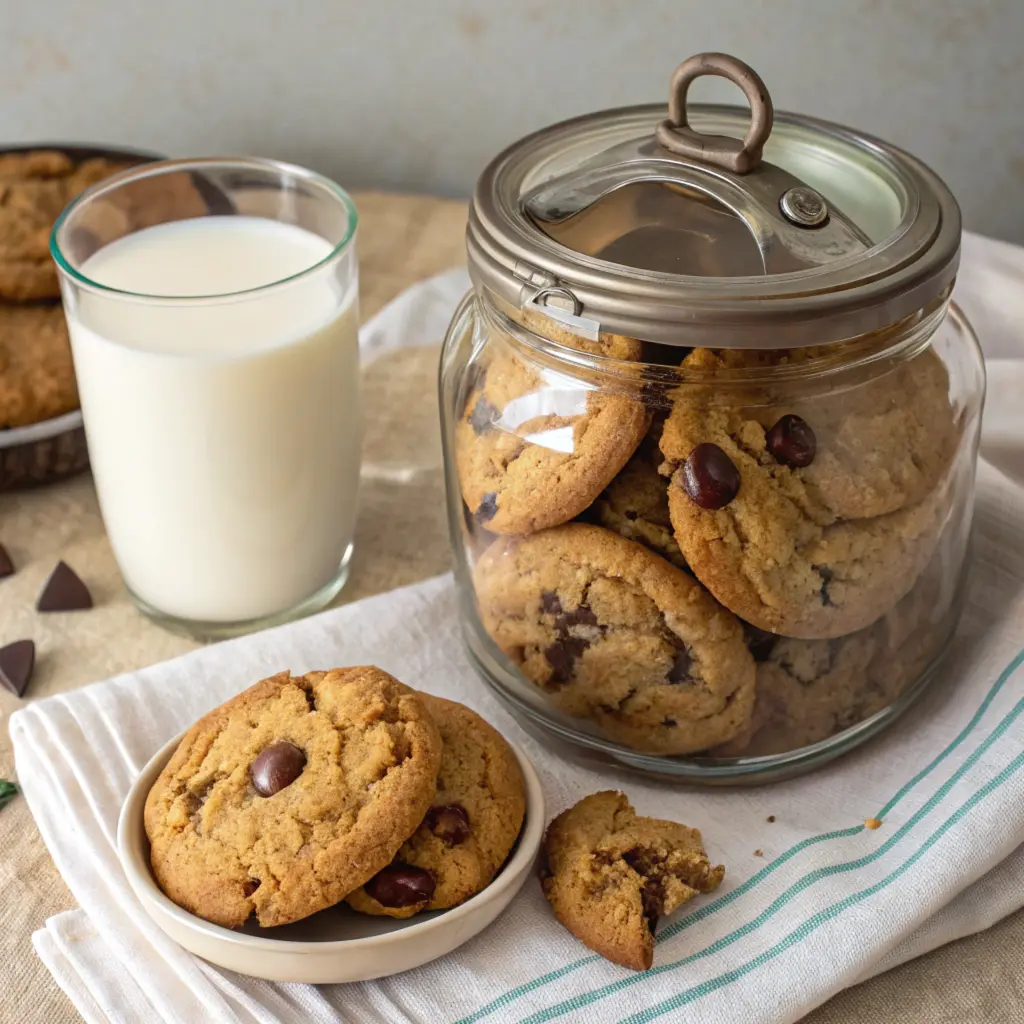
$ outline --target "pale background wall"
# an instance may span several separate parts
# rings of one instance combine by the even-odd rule
[[[347,183],[466,196],[482,164],[504,144],[545,123],[601,107],[663,99],[671,68],[687,55],[707,48],[733,52],[759,69],[780,108],[813,113],[871,131],[916,152],[948,180],[964,207],[967,227],[1024,243],[1024,0],[411,0],[33,0],[0,0],[0,140],[17,142],[51,138],[119,142],[179,155],[248,152],[302,161]],[[694,88],[696,98],[731,99],[729,85],[711,82]]]

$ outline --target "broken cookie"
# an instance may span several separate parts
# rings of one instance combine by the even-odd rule
[[[724,876],[724,866],[712,866],[705,852],[700,832],[675,822],[638,816],[623,793],[607,790],[589,796],[555,818],[548,827],[543,846],[542,886],[558,920],[586,945],[613,962],[637,970],[648,970],[653,963],[654,931],[660,917],[670,914],[692,897],[715,890]]]

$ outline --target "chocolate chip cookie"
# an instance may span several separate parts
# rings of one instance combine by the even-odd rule
[[[413,835],[402,845],[393,862],[346,898],[349,906],[363,913],[404,918],[423,910],[444,909],[458,905],[487,886],[504,863],[519,835],[525,812],[525,789],[518,762],[510,747],[495,729],[465,705],[421,693],[422,699],[439,729],[443,745],[441,764],[431,808]]]
[[[673,532],[668,503],[668,481],[657,471],[662,459],[658,445],[661,427],[659,422],[643,441],[637,451],[594,503],[588,513],[596,522],[628,539],[643,544],[682,570],[688,569]]]
[[[28,425],[65,414],[77,408],[79,403],[71,352],[63,311],[60,306],[0,305],[0,430]]]
[[[147,797],[144,820],[151,847],[151,865],[159,885],[172,900],[195,915],[227,927],[241,926],[253,913],[261,926],[283,925],[335,904],[386,866],[422,820],[434,798],[441,755],[441,737],[420,696],[378,668],[358,667],[293,676],[285,672],[262,681],[207,715],[189,730]]]
[[[489,634],[521,672],[542,690],[551,704],[571,716],[591,720],[612,740],[642,752],[682,754],[705,749],[739,734],[748,721],[754,702],[754,664],[736,618],[718,605],[695,580],[643,546],[596,525],[573,523],[519,538],[500,538],[478,560],[474,578],[481,619]]]
[[[527,533],[569,521],[589,506],[633,454],[650,424],[650,415],[640,399],[608,388],[599,390],[531,360],[527,354],[515,351],[511,340],[494,337],[489,344],[489,359],[471,370],[461,417],[455,428],[455,458],[461,489],[467,508],[479,524],[495,534]],[[558,334],[557,343],[588,353],[625,361],[640,358],[640,342],[606,334],[597,343],[551,328],[546,335]]]
[[[669,821],[637,816],[623,793],[608,791],[591,794],[550,822],[543,845],[542,888],[558,920],[586,945],[613,962],[637,970],[648,970],[653,963],[654,931],[659,917],[670,914],[695,896],[715,890],[724,876],[724,866],[712,866],[705,852],[700,831]]]

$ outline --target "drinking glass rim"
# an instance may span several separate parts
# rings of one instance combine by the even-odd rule
[[[295,164],[262,157],[200,157],[153,161],[134,166],[102,180],[76,196],[64,209],[54,224],[49,241],[50,252],[60,272],[87,290],[122,299],[142,300],[156,304],[182,304],[199,305],[255,296],[305,278],[334,261],[350,246],[356,235],[359,217],[355,204],[348,192],[330,178]],[[131,181],[178,171],[193,171],[221,166],[273,170],[282,175],[290,175],[323,188],[342,204],[348,216],[348,224],[344,235],[321,260],[293,274],[257,287],[199,295],[165,295],[121,289],[100,283],[85,275],[68,261],[61,249],[58,238],[69,216],[81,206]]]

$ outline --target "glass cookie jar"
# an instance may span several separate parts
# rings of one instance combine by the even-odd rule
[[[811,768],[869,738],[924,692],[955,630],[965,575],[984,378],[982,358],[970,326],[949,300],[959,258],[961,225],[957,204],[943,183],[917,159],[885,143],[828,123],[774,112],[764,84],[749,67],[722,54],[702,54],[681,64],[672,77],[669,108],[639,107],[594,114],[545,129],[514,144],[491,163],[477,183],[467,234],[473,288],[454,316],[442,355],[440,385],[450,519],[466,642],[480,675],[529,727],[580,752],[651,772],[707,782],[761,781]],[[725,76],[744,89],[751,109],[686,105],[687,87],[701,73]]]

